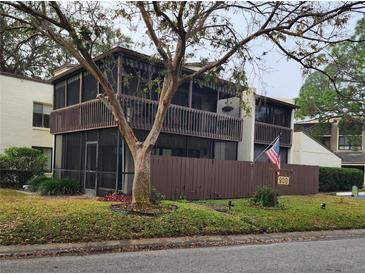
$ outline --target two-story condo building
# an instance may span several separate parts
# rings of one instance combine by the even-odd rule
[[[49,124],[49,117],[52,110],[53,96],[53,85],[49,82],[35,79],[3,72],[0,72],[0,153],[3,153],[6,148],[13,147],[32,147],[40,150],[47,156],[48,161],[45,167],[46,172],[52,172],[52,157],[53,137],[50,133]]]
[[[80,67],[76,66],[54,77],[54,110],[51,114],[51,131],[55,136],[54,177],[70,177],[80,182],[81,189],[90,194],[100,194],[118,189],[129,194],[133,177],[133,161],[128,148],[118,130],[110,112],[102,100],[96,99],[98,94],[102,92],[98,82]],[[161,155],[229,160],[246,160],[244,148],[249,145],[242,142],[246,127],[241,111],[225,107],[225,102],[229,102],[237,94],[231,90],[229,83],[223,80],[208,82],[196,79],[181,86],[174,97],[165,119],[162,131],[153,151],[153,155]],[[150,57],[124,48],[116,47],[106,54],[96,58],[96,62],[105,73],[116,92],[130,124],[140,139],[145,138],[153,123],[158,104],[158,81],[149,81],[159,77],[164,68],[157,62],[152,63]],[[257,120],[251,118],[255,143],[251,143],[252,151],[258,151],[271,142],[279,133],[283,131],[283,161],[287,162],[291,140],[291,111],[294,105],[279,103],[288,112],[276,114],[278,110],[271,106],[278,102],[258,96],[253,96],[258,107],[252,112],[261,115]],[[193,69],[185,68],[184,73],[192,73]],[[147,86],[146,82],[156,84]],[[270,120],[271,115],[276,117]]]

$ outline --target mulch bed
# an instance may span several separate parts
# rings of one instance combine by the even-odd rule
[[[106,194],[104,197],[98,198],[98,201],[114,202],[129,203],[131,202],[132,198],[130,195],[126,195],[122,193],[114,192],[115,193]]]

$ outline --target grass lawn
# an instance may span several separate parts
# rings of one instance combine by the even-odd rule
[[[284,205],[284,209],[263,209],[250,206],[247,199],[233,200],[234,207],[229,213],[219,212],[211,208],[211,204],[227,204],[227,200],[203,201],[192,203],[181,201],[177,202],[165,201],[163,202],[177,204],[178,208],[175,212],[156,217],[126,216],[111,211],[108,206],[112,203],[77,197],[43,197],[36,195],[29,195],[6,189],[0,189],[0,245],[21,244],[35,244],[55,242],[72,242],[159,237],[165,237],[191,235],[236,234],[335,229],[358,228],[365,228],[365,199],[340,198],[324,195],[302,196],[286,196],[280,197],[280,202]],[[325,202],[328,207],[324,210],[319,207],[321,202]]]

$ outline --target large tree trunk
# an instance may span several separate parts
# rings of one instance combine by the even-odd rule
[[[136,154],[134,160],[134,172],[135,172],[133,181],[132,194],[132,204],[136,206],[145,206],[150,204],[151,182],[150,170],[151,164],[151,149],[144,149],[143,147],[137,149]]]
[[[175,93],[179,85],[177,79],[172,75],[170,74],[165,77],[162,89],[160,95],[160,100],[154,123],[148,135],[143,143],[139,142],[135,143],[135,153],[133,154],[134,166],[134,177],[132,191],[132,204],[136,206],[150,205],[151,181],[150,177],[151,155],[152,149],[156,142],[162,128],[164,119],[165,116],[172,97]]]

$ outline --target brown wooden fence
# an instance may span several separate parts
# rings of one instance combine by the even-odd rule
[[[314,194],[318,192],[319,182],[319,167],[315,166],[293,165],[282,165],[281,175],[290,177],[289,185],[274,185],[275,179],[274,175],[275,171],[272,165],[265,163],[254,163],[241,161],[204,159],[162,156],[152,156],[151,175],[152,183],[158,191],[165,195],[169,199],[179,199],[183,198],[189,200],[231,198],[249,197],[254,193],[257,187],[266,185],[276,187],[280,194],[287,195],[297,195]]]

